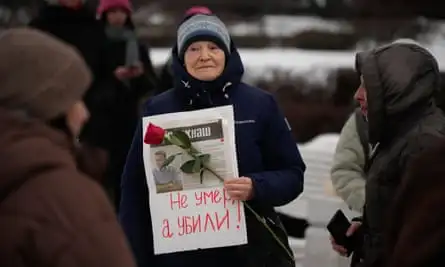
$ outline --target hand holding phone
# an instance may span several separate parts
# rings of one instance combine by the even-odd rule
[[[347,218],[341,210],[337,210],[337,211],[332,218],[328,224],[327,228],[331,235],[331,242],[334,250],[344,256],[349,256],[355,250],[357,236],[355,234],[362,224],[359,222],[352,222],[351,224]]]

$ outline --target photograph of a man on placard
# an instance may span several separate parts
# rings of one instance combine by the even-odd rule
[[[163,193],[183,190],[183,186],[179,171],[175,167],[170,165],[162,167],[164,163],[167,158],[167,154],[164,150],[159,150],[154,153],[154,157],[156,165],[152,172],[156,186],[156,193]]]

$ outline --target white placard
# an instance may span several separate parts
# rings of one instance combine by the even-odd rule
[[[175,252],[247,244],[247,236],[244,209],[242,202],[230,200],[222,186],[222,182],[209,171],[205,171],[202,177],[198,174],[187,174],[180,170],[184,163],[192,158],[186,153],[176,156],[174,161],[166,167],[161,168],[166,158],[184,151],[173,145],[148,145],[143,143],[143,152],[144,164],[149,192],[149,202],[152,221],[155,254],[162,254]],[[194,147],[202,153],[210,154],[209,167],[224,178],[238,177],[238,171],[235,141],[234,116],[232,106],[220,107],[188,112],[173,113],[147,117],[143,117],[143,137],[150,122],[168,131],[176,129],[183,130],[190,138]]]

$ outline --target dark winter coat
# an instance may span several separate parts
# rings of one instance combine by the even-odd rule
[[[172,88],[173,88],[173,78],[172,61],[172,57],[170,56],[167,60],[165,64],[163,66],[160,73],[160,84],[159,89],[156,93],[158,94],[166,91]]]
[[[76,47],[79,51],[92,71],[94,79],[92,84],[85,96],[84,100],[91,114],[91,117],[82,134],[81,138],[92,145],[98,146],[108,150],[113,141],[112,135],[109,134],[111,130],[113,119],[111,115],[116,103],[118,97],[116,93],[118,89],[114,87],[113,70],[109,60],[110,56],[106,53],[106,38],[103,26],[95,17],[93,13],[85,7],[78,10],[73,10],[62,6],[44,5],[40,11],[37,17],[30,22],[29,26],[36,28],[49,33]]]
[[[103,157],[92,157],[97,153],[78,154],[71,137],[62,131],[56,130],[38,121],[24,118],[1,108],[0,115],[0,225],[1,232],[0,245],[0,266],[20,267],[134,267],[135,263],[125,236],[117,221],[113,210],[103,191],[89,174],[98,175],[105,167]]]
[[[243,83],[241,79],[244,69],[239,54],[234,46],[223,74],[214,82],[200,82],[190,76],[175,55],[173,59],[173,68],[175,75],[175,88],[150,99],[144,106],[144,116],[178,112],[233,104],[236,122],[249,121],[253,123],[240,123],[235,125],[236,140],[239,176],[251,177],[254,183],[255,197],[250,203],[259,212],[273,212],[273,207],[283,205],[295,199],[303,191],[303,175],[305,167],[284,117],[272,95],[266,92]],[[119,217],[122,225],[130,241],[140,267],[158,266],[169,267],[202,267],[207,266],[220,267],[224,266],[241,267],[248,266],[247,253],[239,247],[228,247],[153,256],[153,239],[148,201],[148,192],[142,156],[142,128],[138,127],[123,175],[122,188],[122,198]],[[268,232],[255,235],[252,230],[257,228],[258,222],[246,211],[249,245],[243,247],[248,248],[268,237]],[[250,252],[261,262],[266,264],[268,253]]]
[[[367,175],[365,208],[363,222],[364,236],[364,266],[381,267],[383,263],[382,251],[386,249],[389,244],[384,240],[383,236],[388,224],[394,217],[387,209],[394,203],[394,197],[402,182],[402,176],[413,158],[421,152],[435,146],[438,140],[445,136],[445,118],[441,111],[434,105],[434,96],[439,88],[439,72],[437,62],[431,54],[419,46],[413,44],[399,43],[394,43],[390,45],[357,55],[357,69],[363,75],[368,103],[369,141],[374,146],[371,165]]]
[[[445,213],[442,211],[445,204],[445,168],[443,167],[445,162],[445,140],[442,140],[431,149],[419,155],[408,167],[399,190],[395,197],[393,208],[391,209],[392,219],[385,237],[391,249],[384,252],[387,257],[387,263],[384,267],[440,267],[445,266]]]

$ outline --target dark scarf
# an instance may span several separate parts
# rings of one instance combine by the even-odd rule
[[[136,34],[135,34],[134,30],[123,27],[119,27],[107,25],[105,30],[107,37],[112,40],[125,41],[126,43],[126,49],[125,66],[129,66],[128,67],[137,65],[140,61],[139,48]]]

